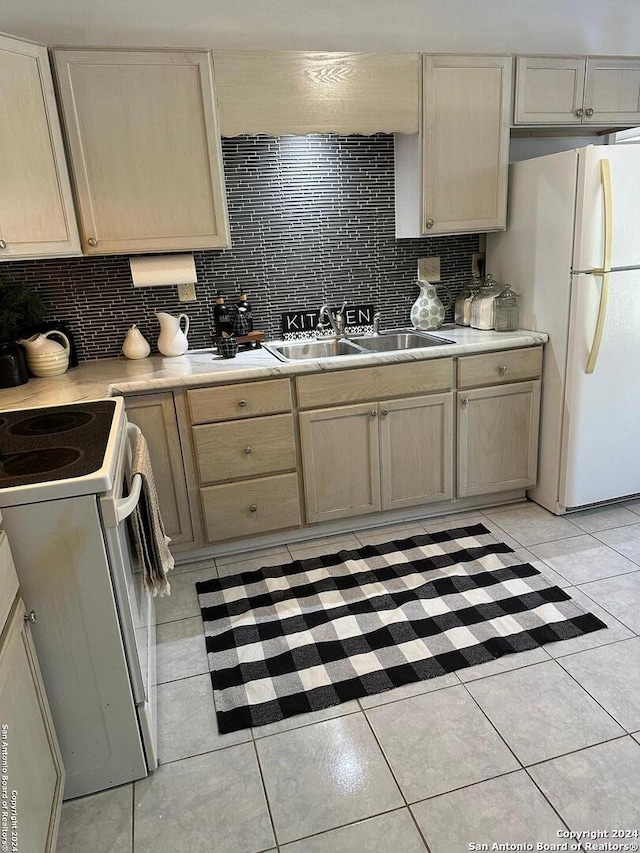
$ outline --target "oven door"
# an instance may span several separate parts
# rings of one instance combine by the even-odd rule
[[[128,519],[137,506],[141,489],[141,478],[130,474],[133,442],[140,431],[136,425],[128,423],[119,453],[113,489],[99,499],[106,546],[132,688],[149,770],[157,768],[157,702],[155,648],[155,609],[152,595],[146,586],[143,573],[136,557]]]

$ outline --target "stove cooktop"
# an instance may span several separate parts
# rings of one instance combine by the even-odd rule
[[[23,486],[80,478],[97,471],[103,467],[117,406],[116,399],[84,402],[62,406],[4,412],[0,413],[0,490]]]

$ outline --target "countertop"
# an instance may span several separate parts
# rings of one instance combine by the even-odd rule
[[[523,330],[512,332],[481,331],[460,326],[448,326],[430,334],[455,343],[421,349],[387,353],[369,353],[312,360],[282,362],[263,349],[242,352],[232,359],[224,359],[210,350],[193,351],[179,357],[167,358],[157,355],[140,360],[129,360],[123,357],[85,362],[59,376],[30,379],[26,385],[0,390],[0,410],[59,405],[85,400],[92,400],[120,394],[125,395],[256,379],[383,364],[389,364],[471,354],[544,344],[549,337],[543,332]]]

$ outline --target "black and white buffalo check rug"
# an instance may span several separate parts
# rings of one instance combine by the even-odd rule
[[[202,614],[220,733],[262,725],[495,659],[502,656],[608,627],[602,621],[579,608],[561,588],[551,585],[535,567],[520,562],[510,547],[497,541],[482,523],[321,556],[198,583],[197,588]]]

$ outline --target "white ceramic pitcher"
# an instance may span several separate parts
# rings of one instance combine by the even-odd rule
[[[39,377],[59,375],[65,372],[68,367],[70,351],[70,344],[66,334],[56,330],[52,330],[42,334],[36,334],[26,339],[20,339],[17,343],[24,347],[26,354],[27,365],[34,376]],[[48,339],[52,336],[57,336],[63,341],[64,345]]]
[[[451,293],[446,285],[434,285],[427,281],[419,281],[420,294],[411,309],[410,316],[411,323],[415,329],[426,331],[439,329],[444,323],[445,312],[451,304]],[[437,294],[437,287],[441,287],[448,293],[448,303],[444,306]]]
[[[163,312],[159,312],[155,313],[160,325],[160,334],[157,343],[158,348],[161,354],[167,357],[173,357],[180,356],[186,353],[188,349],[188,343],[187,336],[189,328],[189,319],[187,315],[183,313],[176,316]],[[181,322],[184,318],[185,323],[184,332],[181,327]]]

